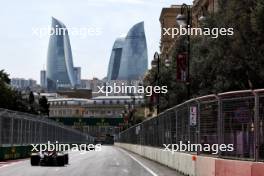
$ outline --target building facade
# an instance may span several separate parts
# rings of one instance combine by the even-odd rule
[[[56,121],[72,127],[81,131],[89,134],[97,138],[109,134],[113,136],[119,132],[120,127],[124,123],[122,114],[125,110],[125,103],[129,103],[128,97],[121,98],[118,103],[117,97],[96,97],[98,98],[90,99],[64,98],[49,99],[50,109],[49,118]]]
[[[144,100],[142,96],[137,96],[134,100],[129,96],[100,96],[91,99],[75,98],[58,98],[50,99],[48,100],[50,105],[50,112],[49,116],[52,117],[62,117],[67,118],[71,117],[94,118],[122,118],[122,115],[127,108],[128,106],[132,106],[139,107],[144,103]]]
[[[176,48],[178,48],[184,43],[183,40],[183,36],[178,35],[173,38],[169,35],[163,35],[164,31],[163,28],[178,28],[179,26],[176,21],[176,17],[181,13],[181,5],[172,5],[169,7],[163,8],[161,12],[160,19],[161,30],[160,49],[161,59],[167,59],[171,60],[176,58],[177,53],[176,52]],[[199,19],[201,16],[205,16],[205,17],[209,14],[217,12],[219,8],[218,5],[218,0],[194,0],[192,5],[189,7],[191,7],[192,17],[192,27],[199,27],[200,23]],[[196,36],[192,36],[190,37],[194,37]]]
[[[81,80],[81,86],[79,86],[83,89],[88,89],[92,91],[92,97],[101,96],[106,95],[103,93],[98,91],[100,90],[99,87],[101,87],[105,85],[105,82],[104,81],[97,78],[92,78],[94,79],[85,79]]]
[[[92,91],[90,89],[86,89],[76,88],[78,89],[64,90],[58,90],[57,93],[59,96],[69,98],[81,98],[88,99],[92,98]]]
[[[176,24],[176,19],[177,15],[181,13],[181,6],[179,5],[173,5],[170,7],[164,8],[162,9],[160,17],[161,33],[160,45],[161,59],[169,59],[173,53],[174,51],[174,46],[175,44],[178,40],[178,36],[177,36],[174,38],[173,38],[169,35],[163,35],[164,31],[163,29],[165,28],[167,29],[171,28],[175,28],[179,27],[177,23]]]
[[[63,117],[67,118],[68,117],[83,117],[84,111],[85,111],[83,105],[87,103],[90,100],[85,99],[69,98],[60,98],[56,99],[51,99],[49,100],[50,108],[49,117]]]
[[[118,134],[119,130],[125,127],[131,117],[131,112],[136,109],[137,116],[141,113],[142,107],[144,103],[144,98],[141,96],[135,96],[134,98],[130,96],[101,96],[90,99],[72,98],[57,98],[48,100],[50,107],[49,118],[56,121],[72,127],[81,131],[89,134],[95,137],[102,136],[108,134],[113,135]]]
[[[74,71],[72,55],[70,42],[67,29],[65,25],[63,23],[56,19],[52,17],[52,24],[51,28],[53,29],[53,33],[51,33],[49,41],[48,51],[47,58],[47,87],[48,91],[52,91],[56,90],[61,87],[62,88],[73,88],[76,84],[76,78],[74,74]]]

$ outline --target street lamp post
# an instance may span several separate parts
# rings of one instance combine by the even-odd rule
[[[181,26],[188,28],[191,28],[192,26],[192,15],[191,6],[184,4],[182,4],[181,9],[181,14],[179,14],[176,18],[177,23]],[[190,98],[190,53],[191,55],[190,46],[190,35],[187,35],[187,68],[186,83],[188,94],[188,98]],[[184,14],[186,11],[187,15],[187,16]]]
[[[198,20],[197,23],[202,23],[207,20],[207,11],[205,7],[203,5],[200,10],[201,16],[196,20]]]
[[[135,125],[136,123],[135,111],[137,110],[135,109],[136,103],[136,98],[134,94],[131,94],[131,96],[132,104],[131,111],[132,115],[131,113],[132,121],[133,124],[131,125]]]
[[[157,68],[157,77],[155,81],[157,81],[157,85],[159,86],[159,81],[160,65],[160,56],[158,52],[155,52],[154,57],[154,58],[151,64],[153,68]],[[160,105],[160,98],[158,93],[157,100],[157,115],[159,114],[160,108],[159,109]]]

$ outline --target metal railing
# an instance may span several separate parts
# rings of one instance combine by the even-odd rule
[[[20,112],[12,111],[4,109],[0,109],[0,147],[11,146],[24,146],[32,144],[41,143],[47,143],[48,141],[53,142],[57,141],[60,143],[76,143],[76,144],[84,142],[88,143],[93,142],[93,138],[90,136],[74,129],[67,127],[47,118]]]
[[[234,150],[226,152],[219,152],[216,156],[224,158],[242,159],[247,160],[260,161],[264,161],[264,89],[260,89],[256,90],[248,90],[223,93],[215,95],[211,95],[195,98],[169,109],[163,112],[156,117],[147,120],[120,133],[117,142],[151,146],[158,147],[164,147],[163,144],[179,144],[181,142],[186,144],[189,142],[192,144],[218,144],[219,147],[222,144],[233,144]],[[206,152],[200,151],[195,154],[212,154],[212,152]]]

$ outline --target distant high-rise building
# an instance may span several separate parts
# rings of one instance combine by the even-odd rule
[[[104,93],[101,93],[99,87],[105,86],[105,82],[104,81],[97,78],[92,78],[94,79],[82,79],[81,82],[80,88],[85,89],[91,89],[92,91],[92,95],[93,97],[105,95]]]
[[[76,82],[76,85],[80,86],[81,84],[81,67],[74,67],[74,74]]]
[[[116,80],[118,76],[120,67],[121,60],[122,54],[123,49],[125,41],[125,38],[117,38],[114,43],[112,50],[108,67],[107,79],[110,80]]]
[[[37,84],[37,81],[32,79],[16,78],[12,78],[11,81],[11,86],[16,89],[21,90],[31,89],[36,88]]]
[[[140,22],[140,23],[134,25],[129,31],[125,39],[125,43],[123,49],[122,55],[119,72],[118,76],[118,80],[136,80],[142,78],[147,70],[148,59],[147,50],[147,46],[145,34],[144,29],[144,22]]]
[[[40,75],[40,82],[41,88],[46,89],[47,87],[47,83],[46,70],[41,70]]]
[[[85,89],[92,89],[90,87],[89,80],[87,79],[81,79],[81,84],[80,88]]]
[[[52,17],[52,24],[51,28],[53,29],[50,37],[48,49],[47,62],[47,87],[48,91],[54,91],[58,89],[59,88],[73,88],[76,84],[76,79],[75,79],[73,63],[71,48],[70,42],[67,29],[65,25],[63,23],[56,19]]]
[[[147,70],[148,58],[147,50],[147,46],[144,28],[144,22],[140,22],[132,27],[125,38],[118,38],[115,42],[112,51],[109,63],[107,79],[110,80],[137,80],[142,78]]]

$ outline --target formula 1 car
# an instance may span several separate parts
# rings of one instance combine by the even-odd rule
[[[64,165],[69,163],[69,160],[68,153],[52,151],[53,152],[47,151],[49,152],[36,153],[32,153],[31,156],[30,160],[32,166],[39,166],[37,165],[44,166],[64,166]]]

